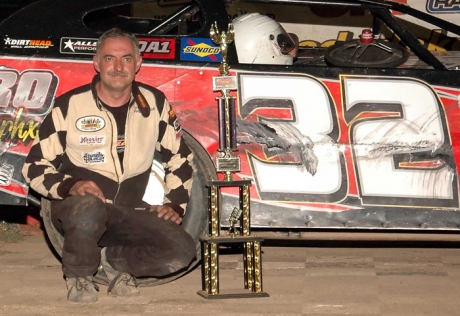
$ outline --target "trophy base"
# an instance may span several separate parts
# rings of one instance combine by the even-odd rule
[[[269,297],[269,294],[265,292],[256,293],[249,290],[237,290],[228,289],[220,291],[218,294],[209,294],[208,292],[204,291],[199,291],[196,293],[206,299],[223,299],[244,298]]]

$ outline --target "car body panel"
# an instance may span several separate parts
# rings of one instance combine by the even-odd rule
[[[235,180],[251,178],[251,220],[254,227],[273,229],[293,228],[459,230],[458,165],[460,161],[460,127],[457,122],[460,116],[460,77],[456,71],[427,66],[415,67],[409,61],[397,68],[342,68],[327,66],[323,60],[300,62],[291,66],[239,64],[233,44],[229,50],[230,74],[237,77],[239,91],[231,93],[236,99],[238,154],[241,160],[241,170],[234,175]],[[75,87],[89,82],[95,73],[91,59],[98,33],[83,25],[81,13],[127,1],[75,1],[75,7],[56,23],[64,26],[57,28],[51,23],[38,23],[48,19],[56,19],[55,14],[68,5],[67,1],[49,0],[32,5],[37,7],[52,4],[54,9],[38,18],[30,8],[0,24],[1,51],[0,62],[0,135],[4,183],[0,185],[1,204],[26,204],[28,191],[20,170],[41,121],[52,105],[53,98]],[[224,2],[204,0],[198,3],[204,14],[201,30],[185,35],[138,35],[145,63],[135,79],[160,88],[174,106],[183,128],[197,140],[213,160],[218,156],[219,143],[216,98],[220,95],[212,90],[212,78],[219,75],[220,56],[218,47],[209,40],[209,27],[215,20],[224,31],[228,22]],[[222,224],[226,225],[231,211],[238,203],[238,188],[224,188],[222,192]],[[31,35],[15,26],[25,18],[37,28]],[[348,1],[364,5],[367,1]],[[421,59],[414,54],[415,63]]]

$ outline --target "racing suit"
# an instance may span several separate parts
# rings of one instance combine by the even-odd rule
[[[164,202],[183,217],[189,199],[192,185],[193,155],[181,136],[181,127],[173,110],[162,92],[145,84],[134,82],[125,125],[125,148],[122,165],[117,152],[117,129],[116,122],[111,112],[107,110],[97,96],[95,87],[99,79],[97,74],[91,83],[67,92],[56,99],[52,110],[43,121],[23,168],[23,175],[33,189],[51,201],[51,216],[54,226],[65,237],[62,252],[63,273],[68,277],[85,277],[96,273],[100,260],[100,247],[107,247],[106,253],[109,263],[120,272],[126,272],[136,276],[162,276],[186,267],[196,255],[195,241],[180,226],[171,221],[159,218],[155,212],[150,212],[148,204],[142,201],[150,173],[155,151],[160,152],[165,173],[165,195]],[[80,180],[93,180],[102,191],[106,199],[105,203],[90,194],[83,196],[70,196],[69,192],[72,186]]]

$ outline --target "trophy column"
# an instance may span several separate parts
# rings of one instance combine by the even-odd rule
[[[216,171],[224,174],[224,181],[207,181],[206,186],[208,190],[208,234],[200,239],[202,258],[202,290],[197,293],[206,299],[220,298],[267,297],[267,293],[263,292],[262,277],[261,243],[263,239],[251,235],[250,210],[250,194],[251,180],[233,180],[233,173],[240,171],[240,159],[232,154],[237,151],[236,130],[235,97],[230,95],[230,91],[237,90],[237,77],[228,75],[227,52],[227,45],[233,41],[233,26],[229,24],[227,32],[219,33],[216,22],[211,28],[210,34],[212,39],[216,44],[220,44],[222,56],[222,62],[220,66],[220,76],[213,77],[213,91],[221,91],[221,96],[217,98],[219,131],[219,155],[216,159]],[[219,271],[219,244],[243,244],[244,290],[220,290]],[[220,236],[220,222],[221,190],[225,187],[239,187],[239,206],[234,208],[229,219],[230,227],[226,236]],[[239,222],[239,228],[235,227]]]

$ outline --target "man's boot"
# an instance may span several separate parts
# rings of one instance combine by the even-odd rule
[[[106,274],[109,281],[108,294],[116,296],[135,296],[140,294],[139,288],[138,290],[136,281],[134,277],[127,273],[120,272],[114,269],[108,262],[106,256],[106,247],[101,252],[101,261],[102,267]]]
[[[84,278],[80,277],[67,278],[66,283],[68,292],[67,299],[74,302],[89,303],[96,302],[98,298],[96,290],[98,290],[97,286],[92,282],[92,277],[89,276]]]

